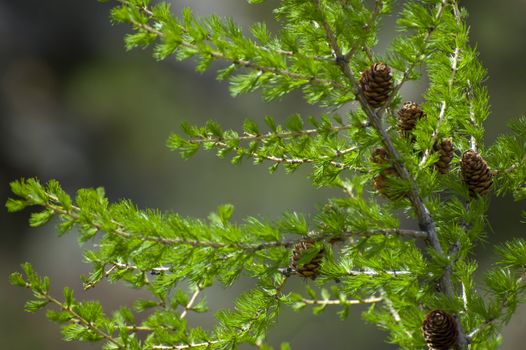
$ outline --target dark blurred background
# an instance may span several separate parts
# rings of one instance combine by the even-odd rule
[[[213,117],[226,126],[238,129],[245,117],[260,119],[269,113],[279,120],[295,112],[318,115],[321,111],[304,103],[300,95],[294,95],[275,103],[265,104],[257,93],[231,99],[225,83],[217,81],[213,72],[202,74],[195,73],[191,62],[179,63],[172,59],[160,63],[152,60],[150,50],[136,50],[126,54],[121,40],[128,27],[111,27],[109,20],[110,5],[94,1],[47,0],[0,0],[0,202],[4,203],[9,194],[8,182],[18,178],[38,176],[43,182],[55,177],[71,194],[76,188],[104,186],[110,199],[130,198],[142,208],[150,207],[176,211],[185,215],[204,217],[223,202],[236,205],[236,220],[251,215],[272,220],[288,209],[312,214],[334,191],[313,189],[307,176],[309,169],[301,169],[293,175],[268,174],[265,166],[252,166],[249,162],[235,167],[209,153],[201,153],[187,162],[165,148],[165,140],[184,120],[200,124]],[[88,292],[83,292],[79,275],[89,272],[89,266],[83,263],[74,233],[58,239],[52,224],[36,230],[28,230],[28,213],[8,214],[2,209],[0,220],[3,243],[0,247],[0,349],[97,349],[101,346],[62,342],[58,327],[45,319],[44,312],[34,315],[23,312],[23,305],[30,293],[7,285],[8,273],[19,269],[19,264],[27,260],[34,264],[38,272],[50,276],[54,293],[60,293],[63,286],[72,286],[80,299],[101,299],[108,312],[133,301],[140,293],[117,286],[104,284]],[[523,115],[526,110],[525,63],[526,1],[511,0],[506,2],[470,1],[463,4],[469,11],[473,46],[477,45],[483,62],[488,69],[492,114],[487,123],[487,142],[491,143],[498,134],[506,131],[505,124],[509,119]],[[309,309],[299,313],[284,310],[269,338],[274,345],[289,340],[294,349],[395,349],[383,343],[385,334],[360,321],[360,308],[355,308],[348,321],[340,322],[331,308],[320,317],[312,316]],[[509,198],[491,198],[489,241],[477,251],[480,256],[491,256],[493,245],[525,232],[519,225],[521,208]],[[243,0],[175,1],[175,9],[188,4],[199,14],[215,13],[232,16],[245,25],[257,20],[272,21],[271,10],[277,1],[267,1],[265,5],[250,6]],[[521,308],[505,331],[504,349],[523,349],[525,340],[526,308]],[[212,309],[231,305],[233,297],[248,286],[242,284],[231,289],[215,288],[207,297]],[[422,86],[415,85],[403,91],[406,97],[419,100]],[[214,320],[200,317],[197,322],[210,329]],[[392,19],[386,21],[386,37],[393,37],[388,26]]]

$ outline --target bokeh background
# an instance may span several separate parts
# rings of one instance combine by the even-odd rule
[[[334,191],[314,189],[307,177],[310,169],[301,169],[291,176],[280,172],[269,176],[265,166],[252,166],[249,161],[237,167],[208,153],[201,153],[187,162],[165,147],[165,140],[184,120],[200,124],[211,118],[219,120],[225,127],[238,128],[245,117],[260,118],[270,113],[279,120],[293,113],[318,115],[320,110],[304,103],[300,95],[290,96],[276,103],[265,104],[257,93],[234,99],[229,96],[226,83],[216,81],[214,73],[197,74],[190,62],[182,63],[170,59],[161,63],[153,61],[148,50],[138,50],[128,53],[123,49],[122,38],[127,29],[123,26],[112,27],[109,21],[109,5],[95,1],[47,0],[0,0],[0,202],[4,203],[9,193],[8,183],[16,178],[37,176],[44,181],[55,177],[71,194],[76,188],[104,186],[110,199],[130,198],[142,208],[153,207],[203,218],[223,202],[236,205],[236,220],[252,215],[275,220],[285,209],[313,213]],[[108,311],[131,302],[141,294],[118,286],[105,284],[83,293],[79,276],[89,271],[89,266],[82,261],[81,250],[73,234],[58,239],[51,224],[33,231],[27,228],[28,213],[8,214],[3,208],[0,212],[0,349],[99,349],[101,344],[64,343],[61,339],[58,326],[47,321],[43,313],[31,314],[23,312],[23,305],[30,293],[8,285],[8,274],[25,261],[32,262],[40,273],[50,276],[54,291],[59,294],[63,286],[72,286],[80,299],[101,299]],[[506,130],[505,122],[526,112],[526,66],[523,62],[526,52],[526,0],[494,1],[464,1],[470,13],[471,38],[489,72],[488,82],[493,113],[486,123],[488,144]],[[284,310],[269,338],[274,345],[289,340],[294,349],[396,349],[384,343],[385,335],[360,320],[360,308],[354,308],[348,321],[341,322],[331,308],[317,318],[307,309],[300,313]],[[476,254],[483,259],[482,268],[491,262],[483,260],[491,254],[493,245],[512,237],[525,234],[525,228],[519,226],[521,207],[510,198],[492,198],[489,241]],[[271,10],[278,0],[267,1],[265,5],[251,6],[242,0],[174,1],[176,9],[189,4],[198,14],[217,13],[234,17],[244,25],[257,20],[272,21]],[[523,349],[525,340],[526,308],[521,308],[505,331],[504,349]],[[214,288],[207,298],[212,310],[232,304],[232,299],[249,285],[241,284],[231,289]],[[403,92],[408,98],[420,100],[421,87],[415,86]],[[202,317],[193,321],[210,329],[213,319]],[[392,37],[391,18],[385,22],[385,38]]]

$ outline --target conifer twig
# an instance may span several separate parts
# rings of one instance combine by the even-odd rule
[[[400,81],[393,89],[383,107],[381,107],[378,113],[381,116],[383,112],[391,103],[398,93],[402,87],[407,81],[411,73],[415,68],[418,64],[422,62],[421,58],[415,60],[407,67],[403,73]],[[440,20],[445,10],[448,0],[442,0],[438,7],[437,12],[435,16],[435,20]],[[431,38],[433,33],[437,30],[436,26],[432,26],[426,33],[422,41],[424,49],[426,45],[427,45]]]
[[[210,50],[207,50],[207,54],[217,60],[225,60],[239,66],[259,71],[263,73],[271,73],[277,75],[285,76],[296,81],[301,80],[310,83],[327,86],[334,87],[341,89],[345,88],[341,83],[337,81],[321,79],[314,76],[308,76],[290,71],[285,69],[261,65],[249,60],[229,57],[219,51],[215,50],[210,47]],[[148,24],[142,23],[130,17],[129,21],[136,27],[155,35],[160,38],[164,38],[165,34]],[[182,40],[179,45],[193,50],[200,51],[198,46]],[[124,0],[116,0],[126,6],[136,6]],[[153,16],[153,12],[147,12],[148,16]],[[147,8],[143,7],[143,11]]]
[[[272,48],[272,52],[276,52],[284,56],[293,57],[297,55],[297,53],[292,51],[274,48]],[[138,8],[145,13],[150,19],[154,19],[154,13],[145,5]],[[331,62],[331,58],[314,55],[307,58],[322,62]],[[127,0],[115,0],[123,5],[130,6],[138,6]],[[266,47],[257,45],[253,43],[257,48],[266,51],[271,51]],[[188,35],[188,31],[183,26],[179,25],[179,29]],[[210,36],[207,34],[207,40],[210,40]],[[381,0],[376,0],[379,1]]]
[[[349,276],[358,276],[362,275],[369,276],[377,276],[383,274],[392,275],[390,276],[396,277],[400,275],[410,275],[411,273],[410,271],[406,270],[388,270],[379,272],[374,270],[365,269],[361,269],[359,270],[352,270],[346,271]]]
[[[352,299],[348,300],[332,299],[303,299],[300,301],[309,305],[351,305],[368,304],[379,303],[385,299],[382,297],[371,297],[364,299]]]
[[[310,158],[300,157],[292,157],[284,155],[279,156],[260,153],[256,150],[249,152],[248,156],[257,160],[262,159],[278,163],[291,164],[303,164],[316,163],[320,161],[323,162],[329,160],[329,164],[339,169],[347,168],[344,163],[332,160],[330,156],[323,155],[319,156],[319,160]],[[188,140],[189,142],[198,144],[210,142],[219,148],[226,149],[230,149],[237,151],[241,149],[239,146],[233,147],[229,146],[221,137],[209,137],[205,138]],[[343,150],[336,150],[334,158],[343,156],[357,150],[357,147],[350,147]],[[249,137],[245,137],[245,140],[256,139],[256,136],[251,136]]]
[[[178,245],[189,245],[195,247],[222,248],[231,248],[240,249],[252,252],[267,249],[278,247],[290,248],[300,241],[304,240],[304,237],[297,239],[256,243],[226,243],[210,241],[188,240],[181,238],[168,238],[156,236],[136,236],[132,233],[126,232],[122,224],[112,218],[112,222],[117,228],[107,233],[113,233],[118,236],[129,239],[136,238],[169,246]],[[321,241],[329,239],[341,240],[347,237],[357,236],[361,236],[365,237],[377,235],[392,236],[401,236],[418,239],[429,239],[429,232],[410,229],[391,228],[379,229],[350,231],[339,233],[329,233],[311,232],[309,239],[315,241]],[[46,194],[50,200],[46,203],[45,207],[61,215],[68,217],[78,222],[80,218],[79,214],[81,210],[78,206],[72,205],[69,211],[51,202],[58,202],[58,198],[48,192]],[[91,226],[100,230],[105,231],[102,225],[92,222]],[[166,271],[167,267],[158,267],[159,271]],[[135,266],[129,265],[121,265],[126,268]]]
[[[455,47],[453,54],[451,58],[451,73],[448,82],[448,91],[451,92],[453,87],[454,80],[457,72],[460,55],[460,47]],[[445,113],[447,109],[447,103],[444,99],[441,104],[439,115],[438,115],[436,127],[434,129],[431,138],[431,144],[434,145],[438,141],[439,131],[441,125],[445,117]],[[426,149],[422,158],[420,162],[420,166],[424,165],[431,154],[431,149]]]
[[[151,327],[145,326],[141,326],[134,325],[130,326],[126,326],[126,328],[128,331],[136,333],[141,332],[151,332],[155,331],[155,329]]]
[[[115,347],[115,349],[124,349],[126,348],[122,345],[114,338],[96,325],[96,323],[88,321],[70,307],[61,302],[46,292],[47,293],[40,293],[40,297],[44,298],[49,302],[57,306],[62,310],[66,312],[73,317],[73,322],[77,322],[81,324],[95,333],[102,338],[113,344]],[[26,288],[32,289],[31,283],[26,283]]]
[[[110,276],[110,275],[113,271],[114,270],[119,267],[117,264],[118,263],[114,263],[109,269],[104,272],[103,278],[106,278]],[[85,289],[83,290],[88,290],[95,287],[97,283],[95,282],[89,282],[91,283],[84,284],[83,288]]]
[[[496,317],[493,317],[486,320],[478,327],[469,333],[466,337],[469,343],[476,335],[485,329],[500,321],[504,314],[504,310],[506,310],[509,306],[510,301],[507,296],[503,296],[500,305],[501,314]],[[516,285],[520,285],[526,282],[526,271],[519,276],[519,277],[516,281]]]
[[[302,136],[310,136],[320,134],[320,129],[306,129],[298,131],[270,132],[259,134],[250,134],[245,132],[243,135],[237,137],[236,139],[242,141],[261,141],[270,138],[275,137],[281,139],[296,138]],[[208,136],[205,138],[192,138],[186,141],[193,143],[218,142],[222,142],[225,140],[221,137],[213,136]],[[341,125],[331,126],[331,131],[338,132],[351,129],[357,127],[354,125],[345,124]]]
[[[261,155],[254,155],[255,159],[261,158],[267,160],[277,163],[290,164],[303,164],[316,163],[316,160],[308,158],[301,158],[297,157],[291,158],[284,156],[276,156],[260,154]],[[334,161],[330,161],[329,164],[339,169],[344,169],[345,167],[344,163]],[[350,152],[346,152],[339,154],[342,155]],[[355,149],[353,148],[349,151],[354,151]]]
[[[381,8],[383,4],[383,0],[376,0],[375,3],[374,8],[372,12],[369,20],[364,30],[364,37],[369,32],[372,26],[380,14]],[[363,42],[360,40],[348,50],[348,52],[343,55],[344,61],[349,62],[353,58],[356,53],[361,47],[365,51],[370,48],[362,46]]]
[[[202,289],[198,287],[191,297],[187,304],[186,304],[182,313],[181,314],[180,318],[183,319],[185,318],[189,310],[191,309]]]
[[[202,348],[206,347],[207,348],[211,346],[212,345],[217,344],[222,342],[224,341],[218,340],[211,340],[206,342],[196,343],[183,344],[175,345],[164,345],[160,344],[151,346],[151,349],[164,350],[178,350],[191,349]]]
[[[388,309],[392,316],[394,321],[399,324],[401,324],[402,319],[400,315],[394,306],[394,305],[391,299],[387,297],[385,290],[382,289],[382,298],[383,298]],[[412,335],[404,326],[404,330],[406,334],[410,337],[412,337]]]
[[[526,156],[519,161],[513,164],[507,168],[503,169],[496,169],[493,171],[493,175],[496,176],[498,176],[504,174],[508,174],[514,172],[517,168],[526,163]]]

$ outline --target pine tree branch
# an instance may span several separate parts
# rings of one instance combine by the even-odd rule
[[[126,329],[131,332],[135,333],[146,332],[150,332],[150,333],[155,331],[155,329],[151,327],[145,326],[141,326],[133,325],[131,326],[126,326]]]
[[[139,271],[143,273],[146,272],[150,272],[153,274],[158,274],[172,270],[170,267],[164,266],[155,267],[150,269],[142,269],[135,265],[119,262],[111,262],[111,267],[104,272],[102,279],[107,279],[115,270],[124,271]],[[93,288],[97,285],[99,281],[94,282],[86,283],[83,286],[84,290],[88,290]],[[144,282],[148,286],[150,282],[146,276]]]
[[[106,231],[105,232],[127,239],[140,239],[145,241],[158,243],[168,246],[187,245],[198,248],[200,247],[209,248],[226,248],[244,250],[248,252],[252,252],[279,247],[289,248],[301,241],[305,240],[305,237],[297,239],[280,241],[253,243],[227,243],[208,241],[189,240],[181,238],[170,238],[146,236],[142,236],[126,232],[122,223],[112,219],[112,222],[116,227],[112,232]],[[311,232],[308,239],[315,241],[322,241],[330,239],[335,241],[344,239],[348,237],[357,236],[367,237],[376,235],[393,236],[400,236],[417,239],[429,239],[429,232],[409,229],[391,228],[385,229],[377,229],[357,231],[352,231],[337,233]],[[58,198],[50,193],[45,193],[50,200],[45,205],[45,207],[76,222],[80,222],[80,216],[81,208],[72,204],[69,211],[55,203],[59,202]],[[133,268],[136,266],[119,263],[115,263],[115,266],[125,268]],[[91,223],[92,227],[104,232],[104,229],[101,224]],[[166,271],[168,267],[158,267],[159,272]]]
[[[501,169],[495,169],[493,172],[493,176],[499,176],[501,175],[513,173],[515,170],[526,163],[526,156],[519,161],[513,164],[507,168]]]
[[[105,340],[113,344],[115,349],[126,349],[126,347],[120,344],[117,340],[100,328],[94,323],[87,320],[80,315],[71,308],[67,306],[46,292],[47,293],[39,293],[40,297],[57,306],[62,310],[66,312],[73,317],[72,322],[80,324],[89,329]],[[32,283],[26,283],[26,288],[33,290]]]
[[[399,83],[394,87],[387,100],[384,105],[380,109],[377,113],[381,116],[386,108],[390,105],[400,90],[403,86],[408,80],[411,73],[416,67],[424,61],[424,52],[422,52],[417,59],[412,62],[406,69],[403,73]],[[438,22],[442,17],[448,2],[448,0],[442,0],[442,2],[440,3],[435,16],[435,20]],[[423,41],[422,40],[424,49],[431,39],[434,32],[435,32],[438,27],[434,26],[429,28],[424,36]],[[456,66],[455,69],[456,72]]]
[[[260,158],[274,162],[278,163],[289,164],[302,164],[317,163],[326,161],[331,158],[327,156],[321,156],[319,160],[312,159],[308,158],[290,158],[286,156],[276,156],[261,154],[252,155],[256,160]],[[346,168],[345,164],[340,162],[334,161],[329,161],[328,163],[336,168],[340,169],[344,169]],[[342,156],[349,153],[353,152],[357,149],[354,146],[345,150],[337,152],[339,153],[335,156]]]
[[[400,315],[394,306],[394,305],[391,299],[387,297],[385,290],[382,289],[382,298],[384,299],[385,303],[395,322],[401,325],[402,321],[402,319]],[[404,327],[404,331],[407,335],[407,336],[411,338],[412,334]]]
[[[164,350],[181,350],[188,349],[207,348],[215,344],[221,343],[226,341],[218,340],[212,340],[208,341],[199,343],[194,343],[175,345],[155,345],[151,346],[151,349]]]
[[[500,311],[501,311],[500,315],[490,318],[486,320],[478,327],[466,335],[467,341],[468,343],[471,342],[474,337],[479,333],[487,328],[491,327],[497,323],[503,322],[502,318],[506,316],[505,312],[510,306],[517,307],[513,305],[512,306],[512,302],[509,298],[510,293],[505,295],[501,297],[502,299],[500,306]],[[520,286],[526,282],[526,272],[523,272],[517,280],[515,285]]]
[[[191,310],[193,305],[195,302],[198,296],[202,290],[201,288],[197,288],[188,302],[185,306],[183,311],[181,314],[180,318],[183,319],[185,318],[189,310]]]
[[[128,270],[129,269],[133,269],[134,266],[125,265],[125,264],[114,263],[109,269],[104,272],[103,277],[104,278],[108,278],[115,269],[118,269],[124,267],[124,269]],[[94,288],[97,284],[97,282],[89,282],[91,283],[86,283],[82,286],[84,290],[88,290]]]
[[[337,299],[331,300],[333,299],[302,299],[301,302],[310,305],[350,305],[369,304],[378,303],[383,301],[385,299],[382,297],[371,297],[364,299],[359,299],[343,300]]]
[[[269,52],[276,52],[284,56],[293,57],[297,56],[297,53],[292,51],[275,48],[270,49],[264,46],[257,45],[253,43],[257,49]],[[149,7],[144,5],[138,8],[149,17],[150,21],[151,20],[155,19],[154,14]],[[308,56],[307,59],[313,59],[320,62],[329,63],[333,60],[329,57],[324,57],[315,55],[313,56]],[[115,0],[123,5],[128,6],[138,6],[135,4],[133,4],[126,0]],[[178,25],[179,29],[185,34],[189,34],[184,26]],[[207,40],[211,40],[210,36],[207,34]],[[301,59],[305,59],[305,57],[301,57]]]
[[[468,79],[468,87],[467,96],[469,103],[469,110],[470,120],[473,126],[477,127],[474,111],[473,100],[472,102],[473,94],[473,88],[470,81]],[[459,10],[457,1],[452,1],[453,13],[458,26],[460,26],[462,20],[460,14],[460,10]],[[471,134],[470,141],[470,147],[472,150],[477,151],[476,138]],[[457,69],[458,53],[458,47],[455,50],[456,59],[452,65],[452,69],[455,73]],[[454,78],[453,74],[449,84],[449,91],[452,87],[452,82]]]
[[[319,159],[315,159],[303,157],[292,157],[285,155],[279,156],[266,154],[255,150],[246,155],[253,158],[257,161],[261,159],[283,164],[295,164],[297,165],[324,162],[328,161],[329,164],[339,169],[345,169],[346,167],[344,163],[332,160],[330,156],[320,156]],[[219,138],[212,138],[208,139],[202,139],[201,143],[211,142],[220,149],[230,149],[234,151],[241,151],[242,147],[232,147],[230,146]],[[357,150],[357,147],[350,147],[343,150],[337,150],[334,158],[343,156]]]
[[[243,141],[263,141],[270,138],[288,139],[290,138],[294,139],[303,136],[313,136],[318,135],[322,132],[318,129],[303,129],[305,130],[297,131],[273,132],[269,132],[262,134],[250,134],[246,132],[242,135],[235,138],[236,140]],[[199,144],[209,142],[223,142],[225,138],[211,135],[204,138],[193,138],[187,139],[188,142],[193,143]],[[342,131],[349,130],[357,127],[354,125],[345,124],[341,125],[332,126],[330,130],[336,133]]]
[[[382,293],[384,301],[385,299],[385,304],[386,304],[395,322],[400,323],[402,319],[398,312],[395,308],[392,301],[388,298],[386,297],[385,292]]]
[[[352,270],[346,271],[349,276],[363,276],[363,275],[372,277],[384,274],[390,275],[394,277],[396,277],[402,275],[411,275],[412,273],[411,271],[405,270],[396,270],[388,271],[390,270],[380,272],[373,270],[359,269],[361,270]]]
[[[368,22],[366,25],[363,36],[364,38],[369,32],[373,25],[380,14],[381,8],[383,5],[383,0],[376,0],[375,5]],[[371,57],[368,47],[364,46],[361,40],[354,44],[349,51],[342,56],[346,62],[350,62],[354,56],[360,49],[364,50],[369,57],[372,62],[374,57]]]
[[[396,228],[394,229],[374,229],[365,231],[349,232],[342,233],[342,237],[360,236],[367,237],[376,235],[393,236],[398,236],[426,240],[430,238],[428,232],[424,231],[408,229],[402,229]]]
[[[351,276],[361,276],[376,277],[382,275],[389,275],[393,277],[396,277],[404,275],[411,275],[413,272],[406,270],[388,270],[379,272],[374,270],[368,269],[361,269],[357,270],[346,270],[344,275]],[[299,273],[290,267],[285,268],[280,270],[283,275],[287,277],[294,275],[299,275]]]
[[[454,50],[453,55],[450,60],[451,62],[451,72],[450,76],[448,80],[448,93],[452,93],[453,86],[455,79],[457,73],[460,56],[460,49],[457,45]],[[433,131],[431,139],[431,144],[432,146],[436,144],[438,140],[439,133],[440,127],[444,119],[447,108],[447,103],[445,99],[441,102],[441,106],[435,129]],[[426,149],[422,158],[420,162],[420,166],[424,165],[427,161],[431,154],[432,149]],[[453,11],[458,24],[460,20],[457,6],[453,0]],[[473,147],[474,145],[474,139],[472,139]],[[443,7],[445,7],[445,3]]]
[[[355,147],[349,147],[342,150],[336,149],[333,156],[321,155],[317,158],[312,158],[282,155],[275,155],[267,154],[259,148],[249,151],[245,148],[238,146],[232,146],[227,143],[223,137],[219,136],[207,136],[205,137],[188,139],[186,141],[192,144],[200,144],[212,143],[214,147],[224,150],[231,150],[237,152],[254,159],[255,161],[266,160],[282,164],[300,165],[304,164],[321,163],[327,163],[338,169],[344,169],[348,167],[345,164],[331,159],[337,158],[354,152],[359,148]],[[302,135],[312,135],[320,132],[317,130],[307,130],[304,132],[291,132],[278,134],[252,135],[247,135],[236,138],[236,140],[247,141],[264,141],[266,137],[291,138]],[[335,131],[351,128],[349,125],[341,128],[335,128]]]
[[[304,82],[334,88],[342,89],[346,88],[338,81],[321,79],[314,76],[309,76],[293,72],[286,69],[261,65],[253,61],[231,57],[219,51],[213,49],[210,45],[209,50],[205,53],[216,60],[222,60],[230,62],[238,66],[258,71],[264,73],[270,73],[276,75],[284,76],[296,81],[306,81]],[[129,20],[135,27],[155,35],[160,38],[164,38],[165,36],[163,32],[156,29],[148,24],[141,23],[131,17]],[[199,52],[199,46],[184,41],[180,41],[179,45],[186,48]],[[151,21],[154,12],[149,11],[145,6],[140,9],[150,16]],[[124,0],[116,0],[125,6],[136,6]]]

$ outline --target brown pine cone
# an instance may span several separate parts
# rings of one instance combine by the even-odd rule
[[[472,150],[468,150],[463,155],[460,163],[463,180],[467,185],[469,189],[470,196],[474,197],[477,195],[485,195],[490,191],[492,184],[492,174],[485,160],[476,152]]]
[[[398,176],[396,171],[393,166],[388,168],[384,169],[381,173],[373,177],[373,186],[376,190],[389,199],[395,199],[399,197],[395,196],[394,196],[388,192],[388,177],[394,177]]]
[[[371,155],[371,161],[375,163],[376,164],[385,164],[387,161],[387,151],[383,148],[379,148],[381,147],[374,149]]]
[[[384,169],[377,175],[373,179],[372,186],[379,192],[386,197],[390,199],[396,199],[389,192],[387,188],[388,184],[388,177],[397,177],[398,175],[394,167],[391,166]],[[380,165],[387,164],[388,161],[387,156],[388,158],[387,151],[383,148],[376,148],[371,155],[371,161],[375,163]]]
[[[434,151],[439,153],[439,159],[435,165],[435,169],[442,174],[447,174],[449,170],[450,164],[454,154],[454,147],[451,139],[443,139],[439,144],[437,141],[433,147]]]
[[[453,316],[441,310],[434,310],[427,314],[424,321],[422,327],[423,334],[429,350],[447,350],[451,348],[456,344],[458,335],[457,324]]]
[[[389,67],[384,63],[375,63],[367,70],[362,73],[360,80],[361,87],[368,103],[371,107],[376,108],[381,107],[387,100],[392,89],[392,78],[390,73],[391,71]]]
[[[314,246],[315,242],[311,240],[303,240],[296,243],[293,249],[292,260],[291,258],[290,268],[295,271],[300,275],[306,278],[315,279],[318,275],[321,264],[325,254],[325,250],[322,245],[318,252],[310,261],[299,264],[304,252]]]
[[[426,115],[416,102],[408,101],[403,104],[403,106],[398,112],[397,126],[401,133],[409,136],[410,132],[415,128],[417,121]]]

